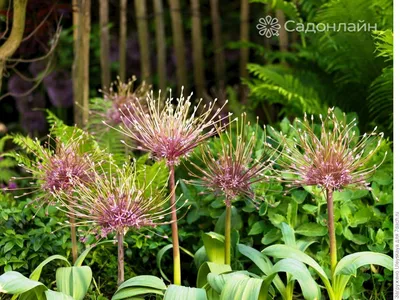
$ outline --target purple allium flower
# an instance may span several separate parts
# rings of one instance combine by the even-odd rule
[[[21,125],[25,131],[32,135],[36,133],[42,133],[46,131],[47,127],[47,121],[45,115],[43,111],[27,111],[22,114],[21,119]]]
[[[37,139],[26,141],[29,145],[29,152],[35,156],[35,160],[28,164],[22,165],[28,172],[32,174],[32,178],[37,180],[37,182],[32,182],[32,187],[43,193],[43,196],[37,197],[37,200],[44,199],[51,203],[55,200],[60,200],[60,198],[68,198],[74,193],[77,182],[83,182],[88,183],[92,181],[91,171],[98,155],[95,153],[87,153],[83,151],[83,146],[90,138],[76,128],[72,135],[68,135],[67,142],[64,142],[57,138],[54,142],[55,151],[48,145],[43,147]]]
[[[161,224],[168,224],[169,222],[163,221],[166,215],[170,214],[170,208],[165,208],[165,204],[169,201],[169,196],[165,196],[165,190],[166,186],[161,190],[153,190],[151,187],[151,182],[138,183],[137,173],[135,163],[127,163],[120,167],[116,166],[113,162],[109,162],[110,166],[105,169],[113,171],[105,171],[103,168],[101,173],[94,169],[90,174],[92,180],[90,184],[80,181],[76,181],[76,186],[77,192],[65,205],[68,214],[75,217],[81,222],[90,226],[89,233],[97,234],[97,237],[105,237],[110,233],[117,233],[124,234],[130,227],[138,230],[144,227],[154,227]]]
[[[242,114],[240,122],[236,119],[231,123],[225,132],[218,131],[220,148],[219,152],[215,154],[210,145],[201,145],[199,159],[204,163],[205,167],[191,163],[200,174],[196,174],[190,171],[190,175],[198,179],[192,183],[202,186],[215,193],[224,195],[226,205],[230,206],[232,201],[239,196],[243,196],[253,201],[257,207],[258,200],[253,189],[255,183],[268,178],[265,173],[270,169],[271,165],[269,158],[265,153],[258,153],[258,159],[255,151],[255,147],[260,138],[258,132],[258,123],[254,131],[246,121],[246,115]],[[265,131],[262,138],[265,139]]]
[[[215,133],[214,126],[223,119],[217,118],[222,108],[218,108],[215,113],[213,110],[216,100],[208,105],[201,105],[201,101],[191,110],[191,103],[190,99],[192,94],[186,98],[183,95],[183,88],[181,94],[177,101],[177,105],[174,107],[172,95],[169,97],[164,104],[161,100],[161,94],[156,100],[153,96],[153,93],[149,93],[147,99],[147,107],[137,101],[130,107],[126,107],[127,112],[120,110],[126,121],[116,129],[137,143],[136,148],[143,151],[150,152],[153,157],[159,160],[165,159],[169,166],[178,165],[182,157],[186,157],[191,153],[193,149]]]
[[[73,102],[73,90],[71,74],[67,71],[63,70],[58,70],[51,73],[43,79],[43,82],[51,102],[55,107],[66,108],[72,106]]]
[[[296,120],[296,125],[297,137],[290,140],[285,136],[281,134],[283,145],[283,149],[281,153],[281,168],[282,180],[289,182],[289,186],[317,185],[325,190],[340,190],[344,187],[350,185],[364,189],[369,189],[369,184],[367,180],[375,171],[380,165],[375,165],[369,166],[368,163],[380,146],[383,138],[383,133],[377,133],[376,128],[369,134],[365,134],[359,137],[356,132],[356,118],[347,123],[344,112],[341,120],[336,116],[334,108],[330,108],[325,119],[320,114],[321,126],[320,135],[314,132],[315,128],[313,115],[310,117],[311,123],[305,114],[304,121]],[[291,175],[288,179],[286,175]]]
[[[136,90],[133,90],[134,84],[136,77],[131,77],[133,78],[127,82],[129,83],[124,83],[119,80],[111,85],[109,92],[104,92],[104,100],[110,102],[111,104],[105,115],[105,118],[109,124],[113,125],[117,125],[121,123],[129,124],[129,120],[127,118],[131,117],[135,117],[134,114],[128,115],[128,110],[131,109],[134,113],[133,105],[136,103],[140,103],[145,102],[146,96],[152,87],[143,82]]]

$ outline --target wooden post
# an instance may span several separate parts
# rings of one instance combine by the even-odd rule
[[[219,8],[219,0],[210,0],[211,9],[212,27],[213,36],[215,67],[216,83],[219,88],[224,88],[225,70],[225,58],[223,45],[221,35],[221,28],[219,11],[218,6]]]
[[[172,20],[173,41],[174,47],[174,52],[176,57],[177,63],[177,79],[179,87],[186,86],[187,82],[187,77],[185,55],[185,47],[183,29],[179,0],[169,0],[170,7]],[[186,92],[188,89],[185,89]]]
[[[241,0],[241,16],[240,21],[241,19],[240,34],[240,42],[249,42],[249,25],[248,21],[249,13],[249,0]],[[244,79],[247,78],[247,66],[249,54],[249,49],[246,45],[246,47],[240,47],[240,77]],[[243,83],[240,88],[240,98],[242,103],[244,103],[246,99],[247,90]]]
[[[196,95],[200,98],[204,94],[205,90],[204,66],[203,53],[202,37],[201,24],[201,17],[200,13],[199,0],[191,0],[192,20],[192,51],[194,67],[194,75],[196,90]]]
[[[108,1],[99,0],[99,7],[100,29],[100,56],[101,70],[102,84],[102,88],[105,89],[109,87],[111,82],[111,74],[109,56],[110,49],[109,25],[109,8]]]
[[[166,86],[167,75],[166,68],[166,52],[165,31],[162,0],[153,0],[156,28],[156,37],[157,59],[157,70],[159,82],[159,88],[165,92]]]
[[[126,59],[127,37],[127,15],[126,17],[127,11],[127,0],[120,0],[120,18],[119,39],[119,75],[121,82],[125,82],[126,78]],[[105,1],[107,0],[102,0]]]
[[[140,56],[141,66],[141,74],[142,80],[149,82],[151,74],[150,50],[149,47],[149,37],[147,20],[146,11],[146,0],[135,0],[135,7],[136,13],[137,23],[139,38]]]

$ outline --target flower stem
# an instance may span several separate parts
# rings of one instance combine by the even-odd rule
[[[231,263],[231,205],[229,204],[230,205],[226,205],[225,225],[225,264],[230,265]]]
[[[72,248],[72,260],[73,264],[74,264],[78,257],[78,249],[76,233],[76,229],[75,218],[74,216],[70,216],[70,229]]]
[[[123,233],[117,231],[118,254],[118,279],[117,284],[119,285],[124,282],[124,247],[123,242],[124,244],[124,238]]]
[[[332,193],[333,192],[331,189],[327,189],[326,192],[327,207],[328,213],[328,226],[330,245],[331,267],[332,277],[333,277],[334,272],[337,262],[337,257],[336,238],[335,234],[334,213],[334,209]]]
[[[172,232],[173,254],[173,283],[176,285],[181,285],[181,274],[180,257],[179,242],[178,229],[176,209],[175,181],[174,165],[170,165],[170,175],[169,179],[171,195],[170,199],[171,211],[171,217],[172,221],[171,226]]]

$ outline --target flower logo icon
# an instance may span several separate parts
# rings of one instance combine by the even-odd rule
[[[258,23],[256,27],[259,31],[260,36],[261,35],[265,35],[268,39],[269,38],[273,36],[279,36],[279,30],[281,27],[277,18],[273,18],[269,15],[264,18],[260,18],[259,21],[259,25]]]

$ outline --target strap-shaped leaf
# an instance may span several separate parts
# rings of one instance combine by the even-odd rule
[[[167,289],[164,296],[163,300],[189,300],[187,299],[194,300],[207,300],[207,297],[206,292],[204,289],[185,287],[184,286],[170,285]]]
[[[92,272],[89,266],[74,267],[76,266],[72,267],[58,268],[56,274],[56,282],[58,291],[73,297],[76,300],[82,300],[85,296],[87,292],[91,282],[92,278]]]
[[[173,245],[171,244],[167,244],[169,245],[166,245],[161,249],[158,251],[156,258],[156,263],[162,276],[166,281],[171,282],[167,276],[162,269],[162,264],[161,264],[163,256],[164,256],[167,251],[173,248]],[[192,257],[192,258],[195,257],[190,251],[182,247],[179,247],[182,251]]]
[[[51,290],[47,290],[46,292],[45,290],[45,295],[47,300],[75,300],[72,297],[67,295],[60,292],[56,292]]]
[[[242,274],[230,277],[224,286],[221,295],[220,299],[222,300],[243,299],[250,300],[267,299],[268,295],[268,285],[266,281],[262,279],[256,278],[251,278]]]
[[[4,273],[0,277],[0,293],[15,295],[23,294],[23,293],[32,291],[33,295],[37,294],[38,295],[42,295],[47,288],[40,282],[33,280],[29,279],[18,272],[12,271]]]
[[[313,300],[320,299],[321,293],[319,287],[315,281],[312,277],[309,271],[305,265],[301,262],[295,259],[287,258],[288,259],[283,259],[277,262],[272,269],[273,274],[276,274],[280,272],[284,272],[291,275],[291,280],[297,280],[302,290],[303,295],[306,300]]]
[[[59,255],[52,255],[39,264],[31,274],[29,278],[33,280],[38,281],[40,278],[41,273],[44,266],[50,262],[54,260],[60,260],[64,262],[66,262],[67,266],[70,266],[68,259],[63,256]]]
[[[393,260],[390,256],[383,254],[374,252],[365,252],[360,252],[348,255],[341,259],[337,265],[335,269],[334,276],[341,275],[351,275],[356,276],[358,268],[362,266],[367,265],[374,264],[382,266],[390,270],[394,269],[393,268]]]
[[[271,274],[273,265],[272,263],[267,256],[253,248],[250,247],[239,243],[238,247],[238,251],[242,254],[248,258],[267,276]],[[274,276],[273,282],[275,286],[281,294],[281,295],[285,295],[286,293],[286,288],[284,284],[280,278],[278,274],[275,278]]]
[[[103,241],[96,244],[86,249],[81,254],[77,259],[74,265],[78,267],[81,266],[86,257],[92,249],[100,245],[109,243],[110,244],[114,244],[114,241],[110,241],[112,240],[108,241]]]
[[[210,262],[216,263],[219,264],[224,264],[225,260],[225,247],[224,243],[225,239],[224,236],[214,232],[209,232],[207,233],[203,233],[202,236],[203,241],[207,256]]]
[[[130,299],[133,297],[142,296],[148,294],[157,294],[163,296],[165,291],[167,288],[163,281],[159,278],[155,276],[147,275],[139,275],[141,276],[136,276],[127,280],[120,285],[115,293],[112,298],[112,300],[125,299]]]
[[[230,265],[222,264],[218,264],[210,262],[204,262],[200,268],[199,269],[197,276],[196,286],[199,288],[203,288],[207,283],[207,276],[209,273],[218,274],[224,273],[232,271],[232,270]]]

